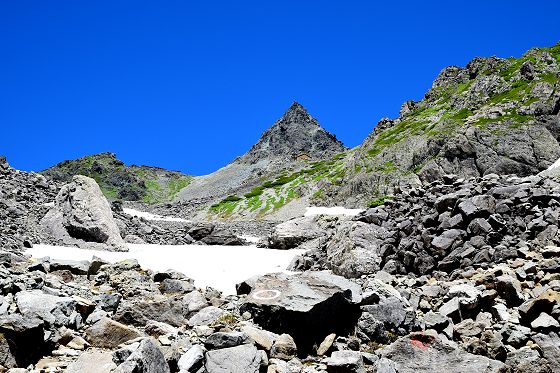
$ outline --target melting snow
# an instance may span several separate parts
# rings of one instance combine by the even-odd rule
[[[129,208],[123,208],[124,213],[133,216],[144,218],[147,220],[158,221],[181,222],[189,222],[189,220],[173,217],[167,216],[163,216],[133,209]]]
[[[137,259],[141,266],[156,271],[163,271],[169,269],[173,269],[183,273],[194,280],[197,287],[211,286],[227,294],[235,294],[235,285],[255,275],[260,275],[273,272],[288,272],[285,270],[295,255],[303,254],[304,250],[275,250],[260,248],[253,246],[167,245],[128,244],[129,252],[115,252],[92,250],[86,250],[75,247],[68,247],[44,245],[35,245],[25,252],[36,258],[49,257],[54,259],[77,260],[91,260],[93,255],[111,262],[115,262],[132,258]]]
[[[313,207],[307,207],[306,211],[304,215],[306,216],[321,215],[321,214],[328,215],[343,215],[354,216],[365,210],[361,209],[350,209],[342,207],[317,207],[311,206]]]

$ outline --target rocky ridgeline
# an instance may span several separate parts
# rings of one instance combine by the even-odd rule
[[[475,58],[464,67],[451,66],[443,69],[434,81],[431,88],[419,102],[407,101],[402,107],[398,118],[381,120],[365,141],[346,158],[346,173],[341,182],[321,185],[320,201],[324,203],[364,206],[372,199],[392,192],[394,187],[415,185],[440,179],[447,174],[455,174],[464,177],[482,176],[489,173],[529,176],[546,169],[560,157],[560,43],[550,48],[533,48],[518,58]]]

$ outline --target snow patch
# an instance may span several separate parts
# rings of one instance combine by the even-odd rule
[[[559,159],[551,165],[547,170],[554,170],[552,169],[560,168],[560,159]]]
[[[77,260],[91,260],[94,255],[112,263],[132,258],[137,259],[141,266],[155,271],[176,270],[195,280],[195,285],[200,288],[210,286],[221,291],[226,295],[235,294],[235,285],[254,276],[274,272],[283,272],[290,273],[286,269],[295,256],[302,254],[305,250],[276,250],[261,248],[254,246],[178,245],[127,244],[129,252],[114,252],[94,250],[86,250],[75,247],[68,247],[44,245],[35,245],[25,252],[36,258],[49,257],[54,259]]]
[[[167,216],[163,216],[155,214],[153,214],[149,212],[141,211],[129,208],[123,208],[123,212],[131,216],[134,216],[146,219],[146,220],[157,221],[180,222],[189,222],[191,221],[185,219]]]
[[[361,209],[350,209],[342,207],[320,207],[312,206],[307,208],[304,216],[323,215],[340,215],[355,216],[365,210]]]
[[[245,235],[241,235],[240,238],[241,238],[247,241],[248,242],[257,244],[260,240],[260,237]]]

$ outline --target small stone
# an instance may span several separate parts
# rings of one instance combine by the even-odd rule
[[[557,330],[560,326],[560,325],[557,320],[556,320],[551,316],[543,312],[534,320],[531,324],[532,329],[539,331],[544,331]]]
[[[286,360],[288,360],[297,355],[297,347],[293,339],[290,335],[286,334],[281,334],[276,340],[272,346],[270,354],[271,358],[276,358]]]
[[[326,354],[331,348],[336,337],[336,333],[331,333],[333,334],[328,335],[325,339],[320,345],[317,350],[317,354],[318,356],[322,356]]]

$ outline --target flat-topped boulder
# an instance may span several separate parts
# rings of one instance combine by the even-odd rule
[[[360,315],[361,289],[358,285],[342,277],[333,274],[327,271],[294,274],[276,273],[251,278],[237,286],[238,294],[248,294],[240,310],[250,312],[256,323],[265,329],[281,334],[286,333],[292,336],[296,342],[299,352],[304,354],[310,350],[314,344],[319,343],[328,335],[332,333],[339,335],[347,334],[355,324]]]

